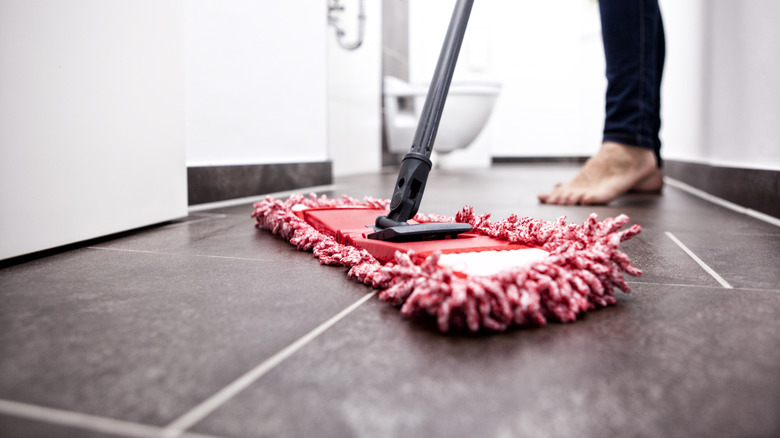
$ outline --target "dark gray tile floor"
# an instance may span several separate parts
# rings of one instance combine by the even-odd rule
[[[250,204],[195,212],[186,219],[0,270],[0,437],[254,436],[421,437],[780,437],[780,231],[779,227],[704,201],[672,186],[662,196],[630,195],[606,207],[569,207],[538,205],[535,193],[570,177],[577,168],[567,165],[499,165],[489,170],[433,171],[421,210],[451,215],[467,204],[498,219],[513,213],[548,220],[563,216],[580,223],[593,211],[604,217],[625,213],[644,227],[642,233],[622,247],[645,274],[628,280],[633,292],[619,295],[619,305],[591,312],[577,322],[489,335],[440,335],[428,321],[403,318],[396,309],[370,296],[372,290],[347,278],[343,269],[323,266],[288,243],[253,227]],[[392,173],[338,179],[328,195],[388,197],[396,175]],[[709,273],[672,239],[676,238],[715,273]]]

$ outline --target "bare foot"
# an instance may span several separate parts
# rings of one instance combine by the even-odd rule
[[[598,153],[586,161],[579,173],[570,181],[564,184],[558,185],[549,192],[538,195],[538,199],[543,203],[568,205],[585,204],[606,204],[617,197],[630,191],[649,192],[660,192],[663,185],[663,175],[661,170],[657,168],[654,152],[648,149],[611,142],[605,142]]]
[[[629,190],[629,193],[649,193],[660,194],[664,183],[663,180],[663,173],[660,169],[656,168],[651,174],[638,182]]]

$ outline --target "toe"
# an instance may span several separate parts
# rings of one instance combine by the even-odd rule
[[[566,197],[564,204],[567,205],[576,205],[581,204],[584,196],[584,193],[577,191],[569,193]]]

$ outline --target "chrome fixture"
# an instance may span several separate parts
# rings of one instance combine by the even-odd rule
[[[364,0],[357,0],[359,5],[359,9],[357,17],[358,21],[358,35],[356,41],[348,43],[343,40],[346,33],[339,17],[340,13],[344,12],[346,8],[342,5],[340,0],[329,0],[328,9],[328,22],[335,28],[338,44],[343,48],[347,50],[354,50],[361,46],[364,36],[365,17],[364,8]]]

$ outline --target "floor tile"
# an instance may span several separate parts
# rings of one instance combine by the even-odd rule
[[[243,207],[246,214],[241,216],[236,215],[207,217],[201,216],[191,216],[188,221],[175,223],[114,240],[94,245],[99,248],[142,251],[163,253],[242,258],[260,260],[284,260],[291,251],[296,251],[287,242],[268,233],[259,233],[253,226],[254,221],[250,217],[253,208],[248,204]]]
[[[780,429],[780,346],[777,335],[780,330],[780,303],[772,293],[688,287],[664,287],[636,284],[634,293],[621,296],[618,306],[589,313],[581,321],[490,336],[438,335],[429,324],[410,322],[389,305],[373,300],[283,364],[196,427],[195,431],[242,436],[389,436],[428,437],[472,436],[601,437],[607,436],[690,437],[776,436]]]
[[[126,435],[99,432],[88,430],[81,428],[64,426],[0,414],[0,429],[4,438],[44,438],[48,437],[67,438],[119,438]]]
[[[366,289],[348,280],[341,269],[322,267],[309,253],[289,252],[283,261],[240,260],[98,249],[83,249],[3,270],[0,274],[0,393],[0,398],[162,426],[360,297]]]
[[[733,234],[724,232],[716,235],[699,233],[677,233],[676,237],[716,272],[735,288],[748,288],[776,290],[780,284],[780,234]]]
[[[709,274],[688,255],[666,236],[656,233],[649,233],[645,232],[622,244],[621,248],[628,256],[633,265],[643,270],[642,275],[636,278],[626,277],[637,282],[664,285],[685,285],[715,287],[720,287],[718,281]]]

